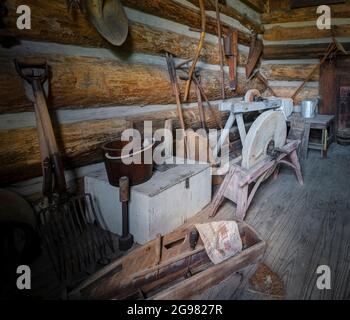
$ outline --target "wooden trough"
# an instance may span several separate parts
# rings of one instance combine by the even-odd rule
[[[169,234],[152,241],[145,245],[135,249],[125,256],[102,269],[73,290],[69,295],[70,299],[90,299],[94,300],[107,299],[188,299],[199,296],[209,289],[236,274],[239,279],[237,283],[237,288],[231,287],[232,293],[248,279],[247,270],[250,274],[254,272],[265,250],[266,244],[249,225],[244,222],[238,222],[239,229],[243,244],[243,252],[217,265],[212,264],[200,238],[194,251],[190,246],[189,235],[194,226],[189,227]]]

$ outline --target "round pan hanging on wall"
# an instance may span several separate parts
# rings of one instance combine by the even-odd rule
[[[128,33],[128,19],[122,4],[120,0],[85,0],[83,1],[79,1],[79,5],[86,17],[90,22],[95,27],[102,37],[112,44],[116,46],[121,46],[125,41],[127,37]]]

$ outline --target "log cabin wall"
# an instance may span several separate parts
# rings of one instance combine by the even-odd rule
[[[347,49],[349,49],[350,37],[350,1],[343,4],[330,5],[332,16],[332,28],[329,30],[319,30],[316,25],[316,21],[319,16],[316,12],[317,7],[310,7],[295,9],[291,9],[291,0],[267,0],[265,3],[265,10],[262,16],[262,23],[265,29],[263,37],[264,41],[264,52],[262,66],[262,73],[268,78],[271,86],[277,94],[287,97],[291,97],[297,88],[307,76],[312,69],[317,65],[324,54],[334,35]],[[319,69],[300,93],[295,102],[297,103],[306,98],[313,98],[319,96]]]
[[[197,1],[173,0],[123,0],[130,23],[128,41],[121,47],[111,47],[89,24],[79,11],[68,13],[66,0],[6,0],[9,15],[5,19],[6,29],[0,30],[0,36],[6,36],[8,48],[0,48],[1,71],[0,76],[0,173],[2,186],[8,186],[26,197],[41,191],[41,170],[38,140],[32,103],[27,99],[20,79],[15,70],[13,63],[14,57],[26,62],[48,61],[52,71],[51,87],[48,102],[60,148],[63,154],[68,180],[72,181],[102,166],[101,145],[107,141],[117,138],[131,122],[136,125],[146,120],[153,120],[155,129],[163,127],[165,119],[174,119],[177,127],[176,107],[166,68],[164,50],[171,52],[181,61],[193,57],[200,34],[189,29],[198,29],[200,25],[200,14]],[[246,81],[244,72],[251,30],[262,34],[260,19],[262,8],[260,1],[249,1],[227,0],[227,6],[220,6],[224,35],[231,26],[239,30],[239,50],[238,89],[235,93],[227,92],[227,98],[241,97],[250,87],[263,90],[264,86],[259,80]],[[204,88],[213,105],[217,106],[220,99],[220,80],[215,13],[212,6],[207,6],[207,37],[201,60],[198,65]],[[16,29],[16,7],[23,4],[29,5],[32,13],[32,30]],[[197,128],[201,125],[193,90],[188,104],[184,105],[185,122],[188,127]],[[208,125],[215,128],[215,122],[207,112]]]

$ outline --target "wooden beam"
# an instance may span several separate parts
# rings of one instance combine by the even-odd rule
[[[328,47],[329,43],[323,43],[319,44],[309,44],[287,45],[265,45],[264,48],[263,59],[276,59],[278,60],[283,59],[290,59],[313,58],[319,58],[323,57]],[[346,50],[350,50],[350,43],[342,43]]]
[[[332,26],[332,29],[326,29],[322,30],[318,29],[316,25],[312,26],[305,26],[293,28],[280,26],[275,26],[266,30],[263,36],[264,40],[271,41],[297,40],[304,39],[314,39],[334,37],[350,37],[350,25],[348,24],[346,25],[340,25]]]
[[[137,0],[122,0],[122,3],[126,6],[153,15],[157,16],[186,25],[193,29],[200,30],[201,28],[201,19],[200,12],[170,0],[145,0],[141,1]],[[206,31],[212,34],[217,35],[217,26],[216,19],[211,17],[207,17]],[[239,30],[239,43],[246,45],[249,45],[250,41],[250,35]],[[222,23],[223,29],[223,33],[227,34],[230,28],[229,24]]]
[[[100,147],[106,142],[119,138],[122,132],[126,127],[129,121],[133,122],[135,127],[142,131],[143,127],[143,121],[148,120],[153,121],[153,130],[163,128],[165,119],[173,119],[174,129],[179,128],[179,123],[177,117],[176,109],[146,115],[121,118],[117,118],[102,120],[94,120],[61,125],[54,123],[54,127],[60,150],[62,153],[65,166],[65,169],[69,169],[83,166],[103,161],[102,154]],[[41,176],[40,154],[36,128],[22,128],[24,129],[4,130],[0,130],[0,184],[2,187],[8,184],[36,177]],[[198,108],[184,109],[185,124],[187,128],[200,128],[201,124]],[[206,121],[209,128],[216,128],[216,120],[211,116],[210,112],[206,111]],[[223,121],[227,118],[227,114],[217,112]]]
[[[328,1],[320,0],[292,0],[291,3],[291,8],[297,8],[308,7],[317,6],[334,4],[345,3],[345,0],[326,0]]]
[[[221,4],[219,2],[219,5],[220,13],[232,18],[240,22],[242,25],[258,34],[263,33],[263,29],[261,25],[252,20],[245,14],[243,14],[234,8],[230,6]],[[206,10],[209,11],[216,11],[215,4],[215,2],[210,1],[206,1]],[[199,1],[197,0],[187,0],[190,2],[198,7],[199,7]]]
[[[263,13],[264,11],[265,6],[264,5],[264,0],[240,0],[240,1],[248,6],[254,10],[260,13]]]
[[[316,12],[316,7],[307,7],[309,8],[304,8],[288,10],[287,9],[279,11],[274,11],[267,13],[262,14],[262,23],[264,24],[283,23],[290,22],[311,21],[315,21],[315,25],[319,16]],[[337,4],[330,6],[332,11],[332,18],[348,18],[350,15],[350,8],[349,4]]]
[[[315,64],[263,64],[260,68],[263,75],[269,80],[276,81],[274,80],[289,81],[303,81],[308,75],[315,66]],[[315,72],[311,80],[312,81],[319,81],[319,72]]]
[[[127,63],[116,60],[102,59],[90,57],[79,57],[56,55],[45,55],[47,56],[20,57],[21,61],[32,62],[40,62],[47,61],[52,70],[51,93],[48,100],[51,108],[85,108],[91,106],[118,105],[125,105],[171,104],[175,103],[167,69],[163,60],[159,58],[160,65],[151,65],[146,63]],[[32,104],[26,99],[22,82],[15,70],[12,57],[0,57],[0,62],[2,69],[0,76],[0,113],[11,113],[32,110]],[[216,100],[221,96],[220,85],[220,71],[202,68],[200,74],[203,87],[206,94],[210,100]],[[227,97],[242,96],[248,88],[257,84],[253,81],[248,83],[244,75],[239,75],[237,91],[233,92],[226,91]],[[190,102],[196,101],[197,97],[193,85],[190,96]],[[181,81],[181,92],[184,93],[184,83]]]

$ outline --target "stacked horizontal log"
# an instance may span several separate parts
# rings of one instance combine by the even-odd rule
[[[263,59],[266,61],[261,68],[263,74],[269,79],[275,92],[279,95],[288,96],[292,96],[296,90],[303,82],[314,68],[317,67],[319,60],[324,56],[329,45],[333,37],[337,37],[346,50],[350,50],[350,8],[349,4],[339,4],[331,5],[332,25],[332,29],[319,29],[316,24],[317,20],[320,16],[316,11],[316,7],[310,7],[295,9],[291,9],[291,0],[269,0],[266,12],[262,14],[262,21],[266,27],[263,35],[264,45]],[[299,103],[304,99],[317,97],[319,93],[319,68],[317,68],[310,80],[296,98],[294,103]]]
[[[34,40],[94,47],[113,48],[98,33],[88,22],[81,13],[77,12],[74,14],[67,12],[66,2],[62,0],[54,0],[50,1],[38,0],[34,1],[27,1],[30,6],[34,8],[32,11],[32,26],[31,30],[21,31],[16,26],[16,7],[22,2],[18,1],[14,1],[8,4],[9,16],[6,20],[6,29],[0,29],[0,35],[10,35],[25,40]],[[187,59],[193,56],[198,40],[185,35],[182,35],[136,22],[130,21],[128,40],[120,47],[116,49],[119,52],[129,55],[136,52],[141,53],[158,55],[168,51],[172,53],[177,57]],[[213,64],[219,64],[216,45],[206,41],[200,60]],[[245,64],[245,58],[241,55],[241,63]]]
[[[265,41],[264,56],[265,59],[276,59],[315,58],[319,58],[323,56],[332,37],[342,38],[340,40],[346,49],[350,50],[350,4],[338,4],[330,5],[331,11],[331,29],[319,29],[317,26],[317,20],[321,15],[316,12],[317,7],[310,7],[295,9],[290,9],[291,0],[270,0],[270,12],[265,12],[262,16],[262,22],[266,25],[263,37]],[[278,41],[283,42],[282,46],[275,45]],[[300,40],[298,44],[293,42]]]
[[[182,5],[174,1],[170,0],[145,0],[141,1],[137,0],[123,0],[122,3],[126,6],[132,8],[157,16],[173,21],[180,23],[185,24],[194,29],[201,30],[201,16],[199,10],[195,11],[188,7]],[[206,31],[209,33],[216,35],[217,33],[217,23],[215,19],[207,16]],[[243,44],[249,45],[250,41],[250,35],[244,32],[239,31],[239,42]],[[230,26],[222,22],[223,30],[224,34],[228,32],[230,28]]]
[[[176,109],[158,113],[153,113],[147,116],[135,116],[122,119],[116,118],[101,120],[94,120],[78,122],[70,124],[55,124],[55,133],[58,141],[59,147],[62,153],[66,169],[85,166],[93,163],[97,163],[103,161],[101,147],[104,143],[120,137],[122,132],[129,126],[130,121],[134,122],[134,127],[142,129],[143,121],[148,120],[152,121],[154,130],[164,127],[164,118],[174,120],[174,128],[180,128],[177,119]],[[0,131],[0,164],[1,187],[11,183],[28,179],[41,175],[40,157],[37,131],[35,127]],[[200,128],[200,118],[197,107],[184,110],[185,121],[188,128]],[[207,123],[210,128],[216,128],[216,122],[207,110],[206,115]],[[222,115],[224,121],[227,115],[223,114]]]
[[[78,57],[55,55],[47,55],[43,57],[38,56],[22,58],[21,61],[28,62],[40,62],[47,61],[51,68],[52,73],[51,86],[51,93],[48,100],[52,109],[67,108],[81,108],[101,106],[108,104],[119,105],[131,105],[170,104],[175,102],[166,67],[157,65],[139,64],[128,64],[114,60],[102,59],[90,57]],[[32,103],[26,98],[21,80],[15,70],[12,58],[0,58],[3,72],[0,76],[0,113],[17,112],[32,110]],[[209,99],[214,101],[220,97],[220,89],[218,85],[220,81],[220,72],[214,70],[202,69],[200,73],[202,85]],[[242,95],[249,89],[255,86],[262,86],[258,81],[247,81],[244,75],[239,74],[237,91],[231,92],[227,91],[227,97],[232,97]],[[193,87],[189,101],[196,101],[196,96]],[[17,93],[9,96],[8,92]],[[184,82],[180,88],[184,89]]]
[[[270,41],[298,40],[303,39],[315,39],[335,37],[350,37],[350,24],[340,25],[336,25],[332,26],[332,29],[319,29],[316,25],[309,26],[305,25],[300,27],[289,27],[277,25],[272,27],[265,30],[264,35],[264,39]]]
[[[297,62],[293,64],[263,64],[260,69],[264,76],[270,80],[275,81],[303,81],[314,68],[316,64],[298,64]],[[312,75],[311,81],[319,81],[319,69]]]
[[[283,23],[291,22],[310,21],[316,21],[318,16],[316,14],[316,9],[314,6],[289,10],[291,2],[290,0],[271,0],[274,2],[281,8],[271,8],[272,10],[273,11],[262,14],[262,24]],[[348,3],[344,4],[338,4],[330,5],[332,13],[332,18],[350,18],[350,7]],[[278,9],[274,11],[273,9]]]
[[[164,51],[171,52],[177,59],[188,59],[193,57],[198,41],[197,31],[189,31],[200,27],[200,13],[176,1],[164,0],[141,1],[123,0],[126,10],[136,16],[148,14],[170,21],[176,28],[164,28],[164,24],[160,27],[148,16],[138,20],[130,19],[128,40],[120,47],[111,47],[88,22],[78,9],[68,13],[66,0],[28,0],[24,3],[32,8],[32,30],[18,30],[16,26],[16,8],[24,2],[16,0],[6,2],[10,14],[5,19],[6,29],[0,29],[0,36],[13,36],[21,43],[10,49],[0,49],[0,120],[0,168],[1,186],[41,176],[41,172],[38,140],[35,124],[24,120],[27,114],[33,117],[33,105],[26,97],[22,82],[15,70],[13,62],[14,56],[24,62],[47,62],[51,68],[50,91],[48,103],[60,149],[62,153],[66,169],[81,167],[102,161],[101,144],[117,138],[131,121],[136,128],[142,128],[143,120],[153,120],[154,129],[163,128],[165,119],[173,119],[175,128],[179,126],[174,98],[166,66]],[[216,39],[217,27],[216,20],[208,14],[207,19],[208,36],[204,46],[198,67],[202,84],[209,100],[215,101],[221,98],[218,48]],[[147,106],[151,110],[148,114],[121,116],[115,115],[105,119],[95,119],[91,116],[83,120],[66,121],[70,111],[76,117],[76,110],[99,112],[100,107],[120,108],[124,110],[129,107],[136,109],[140,106]],[[226,91],[227,98],[241,96],[250,88],[264,89],[263,83],[256,79],[248,81],[242,71],[247,61],[247,49],[240,50],[239,58],[238,89],[234,92]],[[201,123],[197,108],[194,103],[197,99],[192,87],[190,97],[191,107],[184,108],[186,128],[199,128]],[[221,6],[222,13],[240,22],[245,28],[261,32],[259,25],[234,9]],[[239,43],[245,45],[250,44],[250,33],[240,30],[239,35]],[[211,128],[218,127],[210,111],[206,110],[207,125]],[[56,121],[56,111],[61,112],[65,110],[65,122]],[[230,26],[223,23],[224,35]],[[184,93],[184,83],[180,82],[181,93]],[[4,123],[11,113],[11,123]],[[220,114],[224,122],[228,114]],[[21,122],[27,122],[26,126],[20,127]],[[208,6],[208,11],[214,9]],[[158,108],[164,105],[164,110]]]

